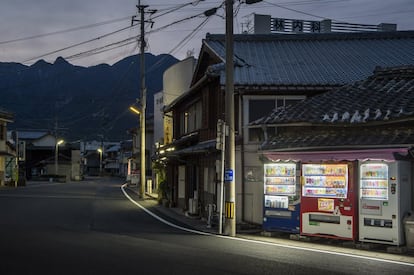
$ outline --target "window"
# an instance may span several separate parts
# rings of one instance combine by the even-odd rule
[[[250,100],[249,103],[249,122],[251,122],[263,117],[269,114],[275,107],[275,101],[273,100]]]
[[[306,97],[300,96],[289,96],[291,97],[283,96],[279,96],[277,97],[247,97],[246,99],[247,101],[245,105],[247,109],[245,107],[245,123],[247,124],[252,122],[263,117],[267,116],[276,108],[284,107],[290,105],[294,104]],[[248,128],[248,142],[259,142],[264,140],[263,132],[261,128]],[[268,133],[271,135],[274,131],[274,129],[269,129]]]
[[[202,124],[202,105],[200,101],[199,101],[187,108],[185,112],[181,113],[180,118],[180,134],[184,134],[192,132],[197,130],[201,128]]]
[[[0,122],[0,140],[6,140],[6,128],[4,124]]]

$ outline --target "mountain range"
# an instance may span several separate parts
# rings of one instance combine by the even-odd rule
[[[53,64],[40,60],[29,66],[18,63],[0,62],[0,107],[14,114],[14,123],[7,124],[9,129],[28,130],[48,130],[68,140],[89,140],[93,139],[115,141],[132,138],[127,134],[127,130],[138,126],[138,117],[128,110],[129,106],[137,102],[141,95],[140,88],[140,55],[132,55],[112,65],[104,64],[88,67],[77,66],[71,64],[61,57],[57,58]],[[147,93],[147,118],[153,113],[153,94],[162,90],[164,71],[179,61],[172,56],[165,54],[156,56],[146,52],[145,57],[145,69]]]

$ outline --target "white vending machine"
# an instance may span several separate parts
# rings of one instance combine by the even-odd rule
[[[396,245],[400,245],[404,244],[404,232],[403,219],[405,214],[411,210],[411,178],[410,163],[403,161],[394,161],[390,162],[382,161],[368,161],[364,162],[360,162],[359,173],[359,185],[360,189],[359,196],[359,240],[363,242],[369,242]]]

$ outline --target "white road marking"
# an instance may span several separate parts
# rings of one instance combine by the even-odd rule
[[[124,194],[130,201],[148,214],[161,222],[177,229],[196,234],[211,236],[215,236],[215,234],[208,233],[200,231],[189,229],[172,223],[160,217],[154,213],[150,211],[140,204],[131,198],[127,193],[124,188],[127,185],[125,184],[121,186],[121,189]]]
[[[144,207],[129,196],[125,190],[126,183],[120,187],[125,196],[134,204],[151,216],[165,224],[177,229],[196,234],[209,236],[245,242],[277,247],[293,249],[305,251],[314,252],[332,255],[342,256],[373,261],[409,266],[414,267],[414,263],[411,263],[371,257],[367,256],[352,254],[345,253],[332,251],[327,251],[318,249],[302,247],[282,244],[268,242],[256,240],[246,239],[236,237],[226,236],[208,233],[179,226],[168,221],[160,217]]]

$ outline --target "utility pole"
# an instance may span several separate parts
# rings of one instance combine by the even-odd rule
[[[141,1],[139,0],[137,7],[140,14],[140,20],[138,20],[140,23],[140,77],[141,85],[140,106],[141,110],[140,115],[140,150],[140,175],[141,173],[140,182],[141,183],[140,190],[140,194],[142,198],[145,198],[146,171],[146,108],[146,95],[145,72],[145,50],[146,46],[145,37],[145,10],[149,5],[141,5]],[[148,13],[156,13],[153,10]],[[135,21],[134,16],[132,21]]]
[[[226,0],[225,8],[226,10],[226,24],[225,47],[226,58],[225,59],[225,71],[226,75],[225,90],[225,106],[226,104],[225,117],[226,123],[229,127],[227,144],[226,149],[226,174],[228,175],[226,181],[226,215],[224,233],[230,236],[236,236],[236,221],[235,186],[235,182],[234,178],[236,174],[235,171],[235,125],[234,102],[234,81],[233,48],[234,44],[233,29],[233,0]]]
[[[146,5],[141,5],[140,0],[137,7],[141,16],[140,23],[140,29],[141,33],[140,38],[140,68],[141,90],[141,114],[140,118],[141,138],[141,146],[140,150],[141,160],[141,178],[140,182],[141,184],[140,193],[142,198],[145,198],[146,170],[146,153],[145,155],[146,147],[146,124],[145,126],[146,120],[146,95],[145,72],[145,49],[146,45],[145,38],[145,19],[144,21],[145,13],[145,8],[149,7]]]
[[[20,151],[19,143],[18,132],[16,129],[15,134],[15,145],[16,155],[15,168],[15,187],[19,186],[18,185],[19,175],[19,149]]]
[[[225,89],[225,103],[226,107],[225,112],[225,119],[228,126],[228,138],[226,150],[226,200],[225,204],[226,209],[224,234],[231,236],[236,236],[236,205],[235,201],[236,197],[235,186],[235,120],[234,95],[234,63],[233,59],[234,53],[234,39],[233,16],[234,18],[233,6],[234,0],[225,0],[226,20],[225,47],[225,72],[226,76]],[[252,4],[263,1],[261,0],[246,0],[246,4]]]

